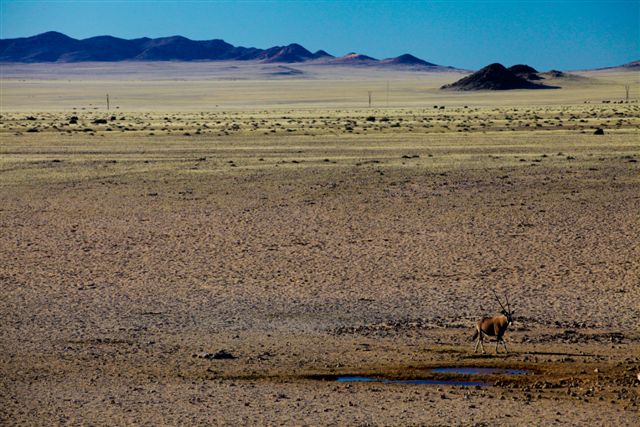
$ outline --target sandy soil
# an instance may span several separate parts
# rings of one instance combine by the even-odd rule
[[[297,112],[294,118],[273,112],[209,113],[199,116],[125,112],[104,124],[92,123],[99,113],[82,111],[18,113],[2,111],[0,170],[0,421],[10,425],[144,425],[179,424],[274,425],[635,425],[640,401],[640,187],[638,133],[639,116],[637,106],[572,106],[452,110],[392,110],[375,113],[376,122],[366,121],[370,111],[344,110]],[[529,370],[527,376],[480,376],[495,386],[471,387],[335,382],[337,375],[356,374],[392,379],[458,378],[429,371],[438,366],[510,367]],[[509,295],[517,320],[507,334],[509,355],[473,354],[473,321],[499,309],[490,290]],[[234,359],[202,357],[225,349]],[[593,135],[593,127],[607,125],[604,136]],[[79,125],[67,124],[71,114],[79,115]],[[381,123],[381,112],[392,119]]]
[[[364,67],[350,67],[304,64],[289,65],[223,62],[138,62],[51,64],[0,64],[2,75],[0,82],[3,110],[24,112],[43,111],[97,110],[106,107],[106,94],[110,95],[111,107],[140,112],[159,111],[202,112],[256,109],[281,110],[356,108],[367,108],[371,91],[373,108],[430,108],[434,105],[451,107],[474,106],[521,106],[597,104],[604,102],[618,102],[625,99],[625,85],[630,85],[630,100],[637,104],[640,94],[640,83],[637,72],[615,69],[603,71],[583,71],[576,77],[546,79],[545,84],[563,88],[555,90],[529,90],[462,92],[440,90],[440,86],[454,82],[467,74],[459,71],[438,72],[406,71]],[[293,70],[300,75],[286,75]]]

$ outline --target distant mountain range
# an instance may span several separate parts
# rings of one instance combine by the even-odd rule
[[[267,63],[297,63],[311,61],[322,64],[361,66],[385,66],[427,69],[446,69],[452,67],[443,67],[423,60],[407,53],[398,57],[379,60],[362,54],[350,53],[342,57],[335,57],[322,50],[311,52],[299,44],[294,43],[287,46],[276,46],[266,49],[236,47],[220,39],[196,41],[180,36],[175,36],[152,39],[142,38],[128,40],[110,36],[98,36],[80,40],[72,38],[61,33],[52,31],[30,37],[9,39],[0,39],[0,62],[25,62],[30,63],[43,62],[126,61],[221,61],[225,60],[256,61]]]
[[[637,61],[632,61],[624,64],[622,65],[610,67],[597,68],[596,70],[603,70],[620,69],[625,70],[636,71],[640,70],[640,60],[635,60]]]

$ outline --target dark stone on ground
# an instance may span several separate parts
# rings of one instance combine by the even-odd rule
[[[206,359],[209,360],[225,360],[236,359],[237,357],[230,353],[225,350],[220,350],[219,352],[213,353],[204,352],[202,353],[194,354],[193,357]]]

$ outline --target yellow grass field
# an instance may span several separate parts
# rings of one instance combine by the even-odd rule
[[[125,63],[121,64],[1,65],[0,92],[0,422],[7,425],[195,425],[636,425],[640,403],[640,115],[638,73],[615,70],[583,72],[556,82],[563,89],[473,93],[442,91],[437,88],[461,77],[459,72],[425,73],[298,65],[299,77],[283,76],[277,66],[200,63]],[[516,317],[506,336],[509,354],[495,355],[495,343],[486,344],[487,354],[473,354],[473,322],[500,311],[491,291],[508,296]],[[525,369],[526,375],[495,373],[467,376],[432,371],[441,367]],[[339,376],[367,376],[380,382],[337,382]],[[442,384],[408,384],[383,381],[429,379]],[[450,385],[450,380],[487,382],[489,386]],[[631,85],[630,103],[622,103],[625,83]],[[222,349],[234,358],[214,358]],[[374,92],[369,109],[367,91]]]

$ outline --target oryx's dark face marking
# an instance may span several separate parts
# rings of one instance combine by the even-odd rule
[[[501,314],[505,316],[507,319],[509,327],[513,322],[513,311],[511,312],[506,311],[508,310],[501,310]]]

